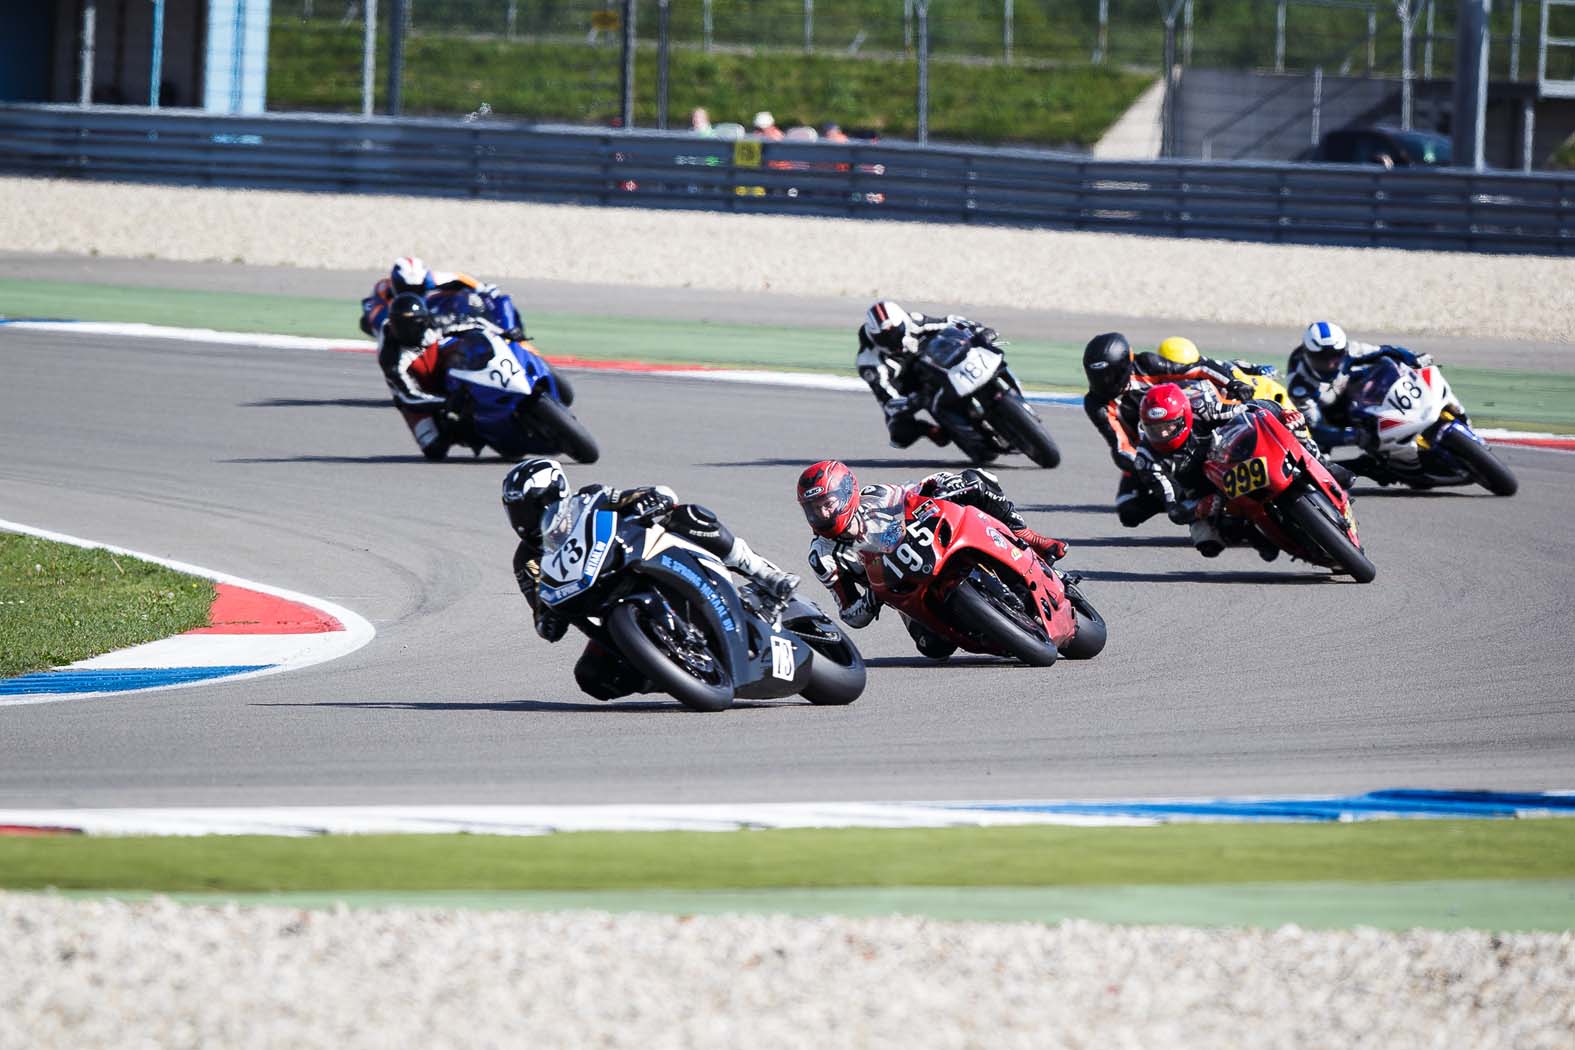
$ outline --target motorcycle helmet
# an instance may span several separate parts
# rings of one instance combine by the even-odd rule
[[[391,271],[390,282],[395,293],[412,292],[423,293],[433,290],[435,282],[431,272],[423,261],[416,257],[402,257],[395,260]]]
[[[824,460],[811,465],[802,472],[797,481],[797,499],[813,532],[823,538],[838,540],[855,538],[860,527],[859,520],[860,489],[856,478],[844,463],[834,460]]]
[[[1348,348],[1348,338],[1341,327],[1330,322],[1318,321],[1309,325],[1303,335],[1303,347],[1309,367],[1320,379],[1327,380],[1333,379],[1345,361]]]
[[[1108,402],[1116,397],[1127,387],[1132,371],[1131,349],[1128,340],[1120,333],[1112,332],[1095,336],[1086,345],[1083,356],[1083,367],[1089,383],[1089,393],[1099,400]]]
[[[1165,339],[1157,347],[1158,354],[1163,359],[1177,365],[1189,366],[1201,360],[1199,350],[1193,341],[1184,337],[1174,336]]]
[[[425,300],[418,294],[406,292],[395,296],[388,310],[387,320],[395,340],[402,346],[424,346],[428,341],[428,334],[433,327],[433,319]]]
[[[1157,452],[1168,455],[1180,449],[1191,435],[1193,422],[1193,410],[1186,393],[1174,382],[1153,386],[1143,397],[1139,411],[1140,426],[1145,443]]]
[[[510,523],[517,535],[524,539],[538,536],[541,526],[542,511],[547,504],[562,499],[568,495],[568,481],[560,462],[549,458],[535,458],[522,461],[513,467],[503,481],[501,498]]]
[[[880,301],[873,304],[865,314],[864,332],[874,344],[892,352],[900,352],[906,345],[911,349],[910,341],[915,338],[912,332],[913,322],[910,314],[894,301]]]

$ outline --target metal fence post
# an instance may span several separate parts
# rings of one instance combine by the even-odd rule
[[[506,15],[506,35],[508,39],[513,40],[516,36],[517,14],[517,0],[508,0],[508,5]]]
[[[408,10],[410,0],[393,0],[390,13],[391,32],[387,95],[387,113],[398,116],[402,108],[402,77],[405,36],[408,24]]]
[[[1173,7],[1164,17],[1164,78],[1165,88],[1162,103],[1162,137],[1161,156],[1174,157],[1179,147],[1177,140],[1176,94],[1177,82],[1176,73],[1176,46],[1175,11]]]
[[[1004,62],[1009,65],[1013,60],[1013,51],[1014,7],[1013,0],[1003,0],[1003,44]]]
[[[1509,76],[1511,80],[1519,80],[1518,73],[1522,24],[1521,4],[1519,0],[1511,0],[1512,6],[1512,23],[1509,62]]]
[[[1425,38],[1423,62],[1423,78],[1431,81],[1433,74],[1433,64],[1436,0],[1424,0],[1426,8]]]
[[[362,72],[362,117],[371,117],[374,111],[375,97],[375,64],[376,40],[377,0],[365,0],[364,9]]]
[[[904,0],[903,8],[904,30],[903,36],[904,42],[903,48],[906,55],[913,52],[913,17],[915,0]]]
[[[928,142],[928,114],[929,96],[928,73],[929,46],[928,9],[930,0],[913,0],[918,23],[917,90],[917,140],[921,145]]]
[[[1370,5],[1367,11],[1366,64],[1366,72],[1371,75],[1376,63],[1376,46],[1377,20],[1376,7]]]
[[[657,103],[657,128],[666,131],[668,124],[670,58],[670,0],[658,0],[658,80]]]
[[[620,71],[620,123],[625,130],[634,127],[634,98],[636,43],[635,0],[622,0],[622,53]]]
[[[82,107],[91,105],[94,79],[94,66],[96,59],[96,7],[95,0],[84,0],[82,11],[81,38],[79,57],[79,103]]]
[[[1099,0],[1098,9],[1098,33],[1096,43],[1096,49],[1092,59],[1095,64],[1101,64],[1106,61],[1108,52],[1109,6],[1109,0]]]
[[[1529,97],[1523,100],[1522,121],[1522,170],[1527,173],[1532,172],[1534,159],[1535,99]]]
[[[1490,0],[1460,0],[1457,31],[1456,62],[1453,99],[1452,139],[1454,162],[1457,166],[1469,166],[1479,171],[1485,167],[1484,144],[1485,112],[1488,76]]]
[[[1314,69],[1313,84],[1313,95],[1310,119],[1310,135],[1311,145],[1315,146],[1319,143],[1320,133],[1322,97],[1323,91],[1323,68],[1319,66]]]
[[[153,0],[151,53],[150,58],[150,73],[149,106],[156,109],[160,103],[160,85],[162,74],[164,27],[165,19],[165,0]]]
[[[707,52],[711,51],[713,47],[713,21],[712,0],[703,0],[702,11],[702,22],[703,50]]]
[[[1287,0],[1278,0],[1276,7],[1275,69],[1275,73],[1284,73],[1285,67]]]
[[[1414,73],[1412,61],[1415,14],[1409,7],[1409,0],[1396,0],[1395,6],[1401,29],[1402,41],[1401,53],[1402,63],[1401,107],[1401,125],[1404,130],[1411,130],[1413,121],[1413,83]]]
[[[809,54],[813,49],[813,28],[814,0],[803,0],[803,51]]]
[[[1184,0],[1183,7],[1183,26],[1181,56],[1181,64],[1185,66],[1191,64],[1193,41],[1193,24],[1194,4],[1193,0]]]

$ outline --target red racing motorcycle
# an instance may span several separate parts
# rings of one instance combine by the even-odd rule
[[[1226,514],[1243,519],[1290,556],[1348,574],[1362,584],[1375,579],[1376,568],[1363,551],[1347,493],[1270,410],[1253,407],[1215,432],[1203,472],[1226,500]]]
[[[1077,588],[1078,576],[1061,574],[1014,538],[1008,527],[979,510],[940,499],[928,499],[906,513],[906,526],[889,548],[861,554],[876,597],[965,651],[1011,657],[1032,666],[1050,666],[1061,656],[1084,660],[1099,654],[1107,639],[1105,622]]]

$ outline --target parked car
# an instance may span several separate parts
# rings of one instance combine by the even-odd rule
[[[1447,166],[1451,164],[1451,143],[1448,137],[1431,131],[1409,130],[1385,126],[1347,128],[1326,133],[1308,159],[1325,163],[1376,164],[1386,167],[1420,167]]]

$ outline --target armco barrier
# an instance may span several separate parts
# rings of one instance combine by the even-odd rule
[[[1575,176],[1248,163],[1094,161],[1081,156],[1037,151],[874,143],[731,142],[689,135],[431,119],[366,119],[316,115],[225,116],[133,108],[0,105],[0,174],[336,192],[409,194],[1020,226],[1311,244],[1372,245],[1452,250],[1575,254]]]

